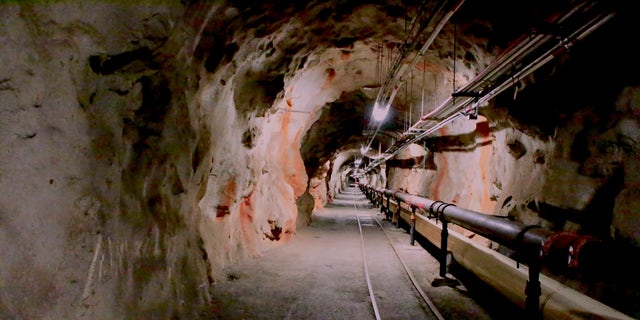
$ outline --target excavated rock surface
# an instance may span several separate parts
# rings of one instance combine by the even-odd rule
[[[312,221],[313,213],[345,187],[367,136],[362,136],[375,95],[368,88],[379,84],[393,55],[397,55],[407,23],[418,1],[387,1],[235,2],[157,1],[131,5],[121,2],[1,2],[0,9],[0,276],[0,317],[37,319],[204,318],[210,313],[210,287],[224,278],[224,268],[295,239],[296,230]],[[589,233],[616,242],[635,255],[639,246],[638,191],[638,72],[631,46],[620,36],[639,29],[627,7],[614,22],[551,66],[522,81],[523,90],[503,94],[481,110],[479,121],[455,123],[423,141],[429,149],[405,153],[368,177],[371,183],[449,201],[474,210],[514,217],[551,228]],[[378,147],[385,149],[403,128],[402,116],[420,102],[421,88],[427,88],[425,112],[450,96],[453,85],[464,85],[523,33],[569,1],[496,1],[488,5],[465,4],[413,71],[415,81],[399,95]],[[567,278],[567,282],[627,309],[637,294],[631,264],[615,264],[614,279],[597,279],[594,285],[584,285],[581,279]],[[605,282],[629,285],[617,292]],[[629,62],[621,74],[620,61]]]

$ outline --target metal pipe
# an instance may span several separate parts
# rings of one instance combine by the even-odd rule
[[[522,248],[523,244],[527,247],[539,247],[555,232],[534,226],[530,226],[526,225],[499,217],[485,214],[457,207],[453,205],[448,205],[441,209],[438,215],[440,219],[453,223],[489,239],[516,250]],[[396,191],[395,194],[396,199],[406,203],[413,207],[428,210],[434,215],[433,208],[436,201],[430,199]],[[386,190],[382,192],[391,192]]]
[[[395,197],[398,219],[411,220],[402,214],[402,202],[410,205],[412,215],[414,210],[421,209],[430,214],[429,218],[438,217],[443,225],[439,228],[422,215],[416,214],[416,231],[433,243],[440,239],[440,251],[438,257],[440,261],[440,277],[446,278],[448,257],[451,237],[451,250],[453,254],[463,252],[457,259],[461,265],[475,273],[484,281],[506,295],[511,300],[525,308],[528,319],[557,318],[566,318],[569,313],[580,319],[631,319],[631,318],[593,299],[567,287],[541,274],[542,258],[546,251],[551,249],[569,252],[571,247],[577,240],[596,241],[592,239],[584,239],[576,235],[568,235],[564,232],[553,232],[534,226],[527,226],[511,221],[456,207],[451,204],[384,188],[378,191]],[[521,268],[508,267],[510,259],[494,251],[474,244],[468,239],[455,233],[449,234],[448,225],[449,221],[485,236],[507,246],[511,245],[521,252],[525,252],[528,258],[528,280],[522,273]],[[522,285],[519,281],[526,281],[525,300],[521,300]],[[562,241],[567,237],[571,237],[572,241]],[[434,237],[439,230],[439,238]],[[490,218],[486,219],[479,214]]]

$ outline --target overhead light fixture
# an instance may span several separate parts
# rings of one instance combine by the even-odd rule
[[[377,101],[374,105],[373,109],[372,116],[375,122],[382,122],[386,117],[388,113],[390,106],[390,104],[386,104],[385,106],[381,106]]]

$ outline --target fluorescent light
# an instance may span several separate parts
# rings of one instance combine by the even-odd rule
[[[386,117],[389,110],[390,104],[388,104],[385,106],[381,107],[378,102],[376,102],[373,109],[372,116],[374,120],[374,121],[379,122],[383,121]]]

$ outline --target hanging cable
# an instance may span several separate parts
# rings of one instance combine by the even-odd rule
[[[433,97],[433,108],[434,110],[438,107],[437,102],[438,83],[438,73],[434,73],[434,85],[432,99]]]
[[[408,85],[405,85],[404,88],[404,95],[405,105],[409,106],[408,105],[410,104],[409,100],[408,91]]]
[[[456,93],[456,72],[457,48],[457,25],[458,24],[454,23],[453,46],[453,78],[452,82],[453,88],[453,93]],[[455,95],[453,95],[453,103],[455,106]]]
[[[421,112],[420,117],[421,119],[424,113],[424,98],[425,100],[424,93],[426,85],[425,83],[426,67],[426,58],[427,57],[423,56],[422,81],[422,91]]]
[[[409,123],[411,126],[412,122],[412,116],[413,98],[413,83],[414,77],[413,73],[413,69],[412,67],[410,74],[410,97],[409,102],[410,106],[409,111]]]
[[[381,50],[378,50],[376,54],[376,66],[375,75],[376,83],[380,83],[381,81],[381,65],[380,67],[381,59]],[[381,49],[382,45],[381,44],[379,49]]]
[[[431,1],[422,1],[416,15],[407,28],[407,35],[403,43],[398,44],[399,54],[395,58],[393,50],[396,44],[392,43],[388,45],[389,56],[385,59],[387,75],[381,85],[373,107],[371,127],[373,134],[364,150],[368,150],[382,126],[382,122],[387,115],[393,101],[404,81],[407,74],[416,64],[419,58],[424,56],[426,51],[451,17],[460,7],[465,0],[439,0],[431,12],[431,16],[427,16]],[[365,172],[380,164],[380,161],[386,161],[389,157],[385,155],[372,162],[365,168]]]
[[[474,111],[480,105],[514,85],[513,79],[523,79],[564,52],[576,42],[583,39],[615,16],[615,11],[611,9],[601,12],[598,7],[587,6],[586,1],[561,14],[555,15],[547,21],[551,30],[562,30],[563,37],[559,39],[555,33],[539,33],[526,37],[522,37],[520,41],[509,48],[474,78],[457,91],[456,73],[457,53],[457,28],[455,24],[454,38],[453,83],[454,91],[448,99],[426,114],[385,151],[384,156],[370,162],[364,170],[365,173],[396,155],[399,151],[433,133],[462,116],[471,116],[470,111]],[[378,101],[392,101],[396,93],[391,90],[397,88],[407,66],[412,65],[403,63],[395,77],[388,77],[378,95]],[[437,72],[434,83],[434,103],[437,103]],[[432,32],[433,37],[429,37],[427,44],[431,42],[436,33]],[[459,7],[455,7],[448,12],[453,13]],[[451,16],[447,15],[440,22],[445,21]],[[443,24],[438,24],[436,30],[440,29]],[[426,50],[428,46],[424,45],[422,49]]]

